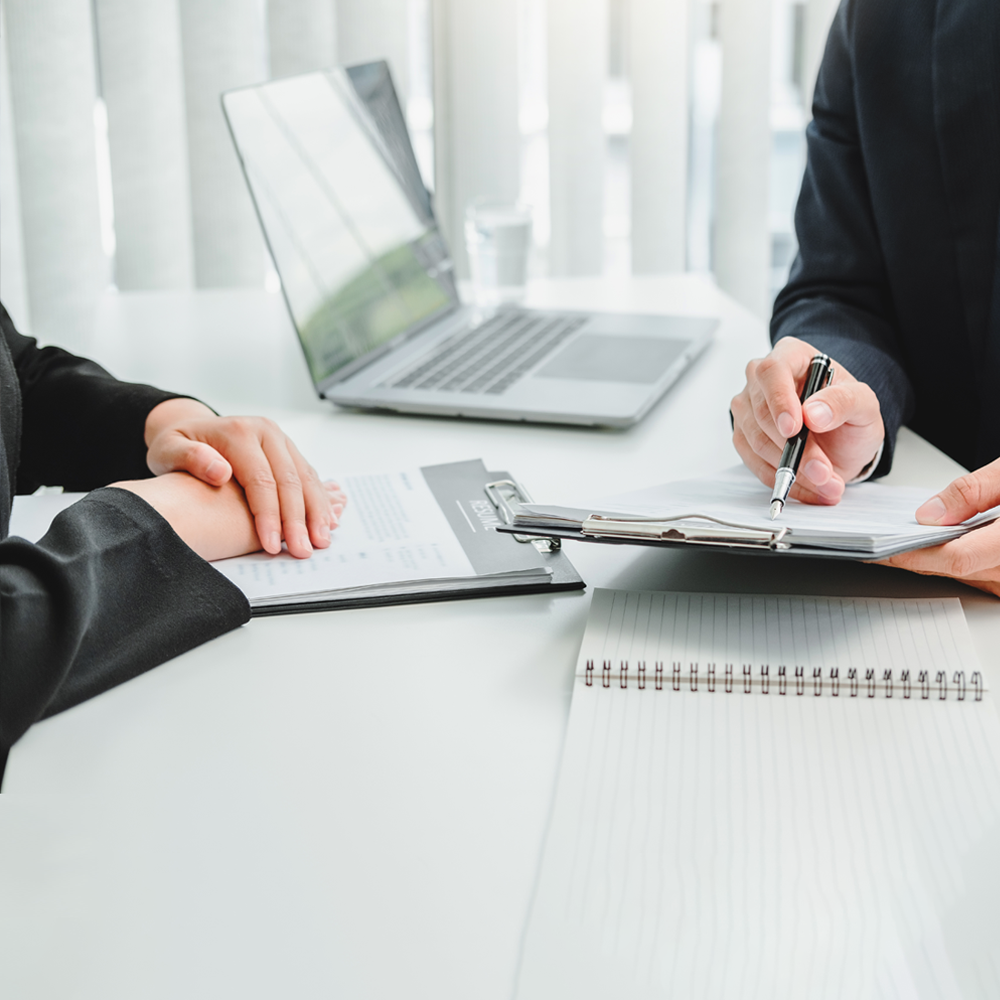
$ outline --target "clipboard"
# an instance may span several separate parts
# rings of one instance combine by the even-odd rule
[[[552,593],[585,589],[586,584],[561,549],[561,541],[501,533],[511,522],[518,504],[532,502],[525,488],[506,471],[489,471],[479,459],[420,468],[421,474],[477,574],[460,580],[403,581],[380,588],[347,589],[322,595],[307,595],[285,604],[251,604],[253,616],[258,616],[417,603],[539,593]],[[518,578],[518,570],[544,569],[532,579]]]
[[[918,525],[913,513],[926,499],[926,489],[868,482],[851,487],[836,506],[817,506],[795,502],[786,506],[779,521],[768,517],[771,491],[742,465],[712,475],[663,483],[605,499],[587,500],[587,505],[528,501],[512,504],[511,526],[501,529],[525,535],[600,543],[669,547],[681,545],[727,552],[785,558],[794,557],[878,561],[896,554],[948,542],[999,519],[1000,505],[958,525]]]
[[[768,556],[873,561],[928,545],[937,544],[992,523],[994,517],[986,517],[978,523],[961,525],[939,530],[937,537],[924,539],[907,536],[880,545],[876,552],[828,541],[824,545],[797,535],[794,528],[786,526],[764,527],[725,520],[703,513],[688,513],[659,517],[647,517],[580,512],[579,520],[553,519],[547,524],[525,522],[533,518],[514,506],[511,522],[497,530],[525,538],[546,539],[556,543],[566,539],[591,543],[664,547],[691,546],[725,552]]]

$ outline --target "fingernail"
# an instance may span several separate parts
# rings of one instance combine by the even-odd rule
[[[805,405],[804,412],[808,417],[808,421],[812,429],[821,430],[829,425],[833,419],[833,414],[831,408],[825,403],[817,401]]]
[[[930,499],[917,509],[915,516],[918,522],[924,524],[938,524],[945,517],[947,510],[943,501],[937,496]]]
[[[270,552],[275,553],[280,552],[281,546],[281,538],[279,532],[275,531],[270,534],[265,548]]]
[[[807,463],[804,470],[806,477],[810,480],[817,486],[821,486],[829,482],[833,473],[828,466],[822,462],[814,459]]]
[[[206,475],[212,478],[218,478],[224,473],[224,464],[218,459],[214,459],[207,467],[206,470]]]
[[[776,423],[779,433],[786,438],[790,437],[795,431],[795,421],[791,414],[786,412],[780,414],[777,419]]]

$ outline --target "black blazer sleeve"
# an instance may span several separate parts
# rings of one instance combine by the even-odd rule
[[[152,476],[145,459],[144,424],[151,408],[178,395],[144,385],[118,381],[98,364],[54,347],[39,348],[35,340],[17,333],[6,310],[0,304],[0,325],[14,364],[21,395],[20,461],[17,465],[16,491],[22,494],[34,492],[40,485],[57,485],[74,492],[85,492],[117,480],[146,478]]]
[[[243,593],[183,543],[163,518],[138,496],[120,489],[98,489],[56,517],[48,533],[36,545],[14,536],[0,541],[0,760],[32,723],[80,703],[249,620],[249,606]]]
[[[772,344],[786,335],[800,338],[829,354],[859,380],[868,383],[878,396],[886,431],[886,445],[876,476],[889,472],[897,430],[914,411],[914,389],[903,367],[896,318],[874,213],[859,132],[851,42],[851,3],[842,3],[831,29],[815,92],[813,119],[807,129],[808,159],[795,217],[799,249],[788,283],[776,300],[771,325]]]
[[[149,409],[173,395],[149,387],[118,382],[98,365],[54,348],[39,349],[33,340],[17,334],[5,312],[0,311],[0,656],[0,780],[9,748],[33,722],[71,707],[249,620],[249,606],[242,592],[186,546],[154,508],[129,491],[99,488],[58,516],[38,544],[7,535],[12,493],[32,490],[39,482],[84,491],[116,480],[149,476],[142,433]]]

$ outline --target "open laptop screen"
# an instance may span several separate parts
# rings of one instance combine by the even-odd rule
[[[332,375],[426,319],[453,305],[456,300],[450,261],[419,174],[385,62],[350,69],[319,72],[227,93],[222,97],[227,118],[314,382],[319,385]]]

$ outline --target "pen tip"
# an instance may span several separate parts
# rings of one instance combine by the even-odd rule
[[[775,500],[771,502],[770,511],[770,518],[773,522],[781,512],[783,506],[780,500]]]

